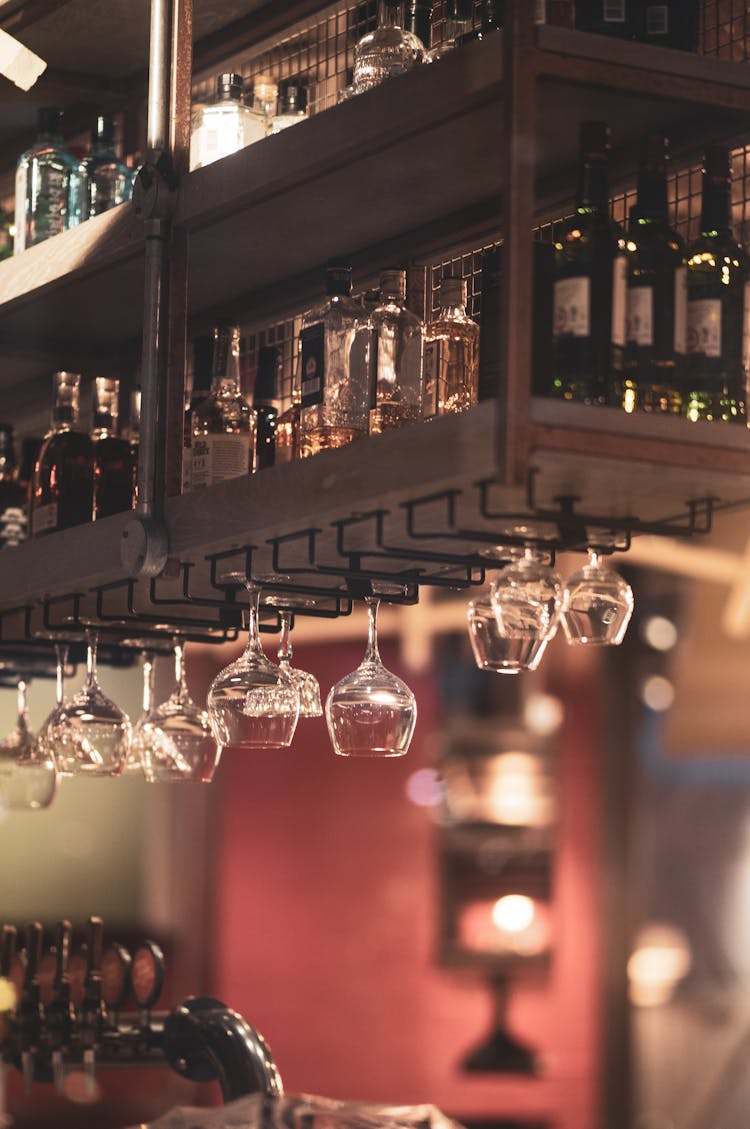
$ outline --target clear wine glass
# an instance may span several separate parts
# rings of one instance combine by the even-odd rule
[[[562,599],[562,580],[546,562],[546,554],[527,544],[522,550],[509,548],[502,551],[505,556],[516,557],[515,561],[503,568],[491,586],[490,598],[497,624],[497,636],[493,635],[494,641],[499,645],[501,639],[505,641],[506,651],[497,668],[510,672],[536,670],[548,644],[556,633]],[[471,638],[475,639],[476,632],[470,620]]]
[[[154,687],[154,664],[156,656],[154,651],[143,650],[142,655],[142,675],[143,679],[142,694],[142,710],[141,714],[133,726],[132,731],[130,748],[122,770],[122,775],[136,776],[144,774],[143,757],[143,748],[144,728],[148,722],[153,707]]]
[[[131,725],[127,716],[101,689],[97,681],[96,662],[98,638],[94,631],[87,629],[87,675],[84,687],[53,712],[47,734],[59,772],[68,775],[116,776],[120,774],[129,751],[131,739]]]
[[[602,563],[599,549],[590,546],[588,563],[570,576],[565,584],[561,617],[567,642],[572,645],[618,645],[622,643],[634,609],[634,597],[630,585],[616,572]]]
[[[186,681],[183,642],[178,638],[174,638],[175,686],[167,700],[158,707],[152,707],[149,687],[149,703],[147,707],[144,694],[144,713],[134,729],[133,745],[139,755],[145,777],[150,783],[159,782],[194,781],[206,783],[212,780],[221,754],[213,737],[207,712],[199,708],[190,696]]]
[[[57,791],[57,773],[54,761],[43,747],[39,746],[28,724],[27,707],[27,683],[19,679],[17,690],[17,719],[14,729],[5,740],[0,743],[0,807],[9,810],[41,810],[50,806]]]
[[[299,694],[300,704],[299,717],[320,717],[323,713],[319,683],[316,677],[308,672],[293,668],[291,664],[293,652],[291,640],[291,614],[286,611],[280,611],[281,631],[277,654],[279,666],[292,680],[296,686]]]
[[[328,695],[325,712],[329,733],[334,750],[338,755],[358,757],[392,757],[404,755],[408,750],[416,723],[417,711],[416,699],[407,685],[384,667],[379,655],[377,637],[377,615],[380,601],[375,597],[367,597],[366,602],[368,610],[368,637],[364,659],[357,669],[334,686]]]
[[[548,642],[547,638],[507,635],[502,632],[493,607],[490,591],[486,590],[469,602],[467,613],[469,636],[476,665],[481,669],[506,674],[518,674],[525,670],[535,669],[541,659]]]
[[[293,739],[300,711],[299,693],[293,680],[284,670],[267,659],[262,648],[259,631],[259,611],[260,585],[241,574],[232,573],[227,579],[241,582],[247,588],[249,599],[248,641],[243,655],[219,673],[210,686],[207,701],[209,718],[216,743],[221,747],[234,747],[248,749],[271,749],[288,747]]]

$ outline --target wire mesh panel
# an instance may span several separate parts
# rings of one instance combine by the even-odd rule
[[[702,50],[704,54],[737,61],[745,61],[748,57],[748,38],[750,34],[750,12],[746,0],[705,0],[702,6],[701,35]]]

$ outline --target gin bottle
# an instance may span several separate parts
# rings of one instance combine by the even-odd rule
[[[111,118],[97,115],[91,134],[91,144],[89,154],[83,161],[84,209],[86,219],[99,214],[131,199],[135,171],[125,165],[117,156],[114,144],[114,124]]]
[[[28,493],[19,477],[16,462],[14,444],[14,428],[10,425],[0,423],[0,549],[13,548],[28,538],[28,525],[27,511]]]
[[[447,277],[442,280],[439,293],[440,309],[435,319],[427,326],[424,359],[424,381],[425,389],[423,413],[425,418],[462,411],[477,402],[479,370],[479,325],[469,317],[466,311],[467,283],[464,279]]]
[[[276,404],[278,396],[279,374],[281,362],[281,354],[278,348],[271,346],[264,346],[259,349],[257,369],[254,383],[253,406],[257,417],[254,471],[258,471],[274,465],[275,459],[275,445],[278,411]]]
[[[248,108],[248,123],[246,129],[246,145],[267,137],[272,129],[272,122],[277,109],[278,85],[269,75],[261,74],[255,77],[253,84],[252,106]]]
[[[326,269],[327,299],[323,305],[304,316],[300,335],[301,397],[300,430],[301,457],[308,457],[326,449],[338,448],[367,435],[369,414],[367,353],[369,326],[368,315],[362,306],[351,298],[351,267],[335,260]]]
[[[61,131],[62,110],[43,107],[38,112],[38,137],[34,145],[23,153],[17,163],[15,186],[15,221],[14,254],[78,224],[82,217],[82,163],[65,148]]]
[[[307,105],[308,99],[306,87],[296,79],[283,81],[279,85],[279,91],[277,111],[272,120],[270,133],[276,134],[306,119],[308,115]]]
[[[190,170],[200,168],[242,149],[256,139],[252,134],[253,128],[252,110],[243,103],[243,80],[241,75],[229,72],[217,75],[215,100],[208,104],[195,106],[191,119]]]
[[[370,360],[370,432],[376,434],[418,421],[421,417],[423,394],[423,364],[424,322],[406,306],[406,272],[402,270],[383,271],[380,280],[380,302],[371,315],[372,353]]]
[[[192,452],[191,489],[195,490],[250,473],[253,466],[256,418],[253,410],[241,394],[239,366],[240,332],[237,326],[220,325],[214,331],[214,345],[212,379],[210,394],[192,412]]]
[[[55,399],[50,430],[43,440],[33,478],[31,497],[31,527],[33,536],[49,533],[91,521],[93,508],[94,474],[93,443],[89,435],[79,431],[80,375],[63,371],[54,374]]]
[[[378,11],[378,26],[360,39],[355,48],[353,80],[353,93],[357,94],[376,86],[385,80],[409,70],[423,61],[425,52],[424,44],[412,33],[405,30],[402,24],[400,3],[390,0],[379,0]]]
[[[93,412],[93,423],[91,435],[93,441],[94,481],[93,521],[131,509],[133,505],[134,477],[133,452],[129,440],[118,435],[119,399],[119,380],[98,376],[95,381]]]

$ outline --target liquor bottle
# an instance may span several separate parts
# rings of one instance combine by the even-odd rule
[[[581,127],[580,169],[575,214],[556,231],[553,297],[554,306],[553,319],[554,348],[552,393],[565,399],[605,404],[612,381],[619,379],[622,368],[625,339],[627,264],[623,234],[609,216],[608,177],[609,128],[602,122],[584,122]]]
[[[747,288],[749,273],[748,256],[734,238],[731,223],[731,151],[724,146],[712,146],[706,153],[703,169],[701,232],[688,249],[687,275],[688,297],[688,358],[686,415],[692,420],[700,419],[745,422],[745,385],[748,356]]]
[[[190,493],[192,482],[192,448],[193,414],[210,393],[212,380],[214,345],[213,335],[199,335],[193,340],[192,361],[192,371],[188,383],[190,389],[186,403],[183,428],[183,448],[181,493]]]
[[[282,81],[279,85],[279,91],[277,111],[271,122],[271,133],[276,134],[306,119],[308,115],[307,105],[308,101],[307,87],[297,79]]]
[[[325,449],[338,448],[367,435],[369,416],[367,347],[369,339],[369,319],[363,307],[351,298],[351,267],[340,260],[331,260],[326,269],[326,302],[304,316],[300,336],[300,376],[301,398],[300,425],[300,455],[307,458]]]
[[[192,411],[191,489],[195,490],[250,473],[254,462],[255,413],[241,394],[239,365],[240,343],[239,326],[219,325],[214,330],[212,377],[210,393]]]
[[[271,346],[264,346],[259,349],[253,397],[253,406],[257,416],[254,471],[258,471],[274,465],[275,457],[275,442],[278,413],[276,403],[278,396],[281,361],[281,353],[278,348]]]
[[[50,533],[90,521],[93,509],[94,472],[93,443],[89,435],[78,431],[81,375],[62,371],[54,374],[55,397],[51,429],[44,438],[35,469],[32,487],[31,530],[33,536]]]
[[[299,459],[301,454],[300,441],[300,423],[301,401],[300,370],[297,366],[293,375],[291,405],[277,417],[275,432],[275,442],[274,465],[284,464]]]
[[[680,414],[683,404],[682,397],[687,339],[686,249],[681,237],[669,227],[666,172],[669,153],[668,141],[661,133],[647,134],[638,175],[637,204],[630,210],[627,245],[628,255],[628,275],[626,341],[623,375],[613,401],[631,412],[635,408],[651,412]]]
[[[93,521],[132,509],[134,478],[133,453],[129,440],[118,435],[119,401],[119,380],[98,376],[95,380],[92,429],[94,472]]]
[[[433,62],[441,58],[465,39],[467,25],[471,22],[473,15],[473,0],[446,0],[444,18],[442,42],[431,47],[425,58],[425,62]]]
[[[210,103],[195,105],[191,118],[190,169],[200,168],[237,151],[248,145],[255,137],[251,135],[253,126],[251,109],[243,103],[243,80],[240,74],[229,72],[217,75],[215,100]]]
[[[82,217],[82,163],[65,148],[61,130],[62,110],[43,107],[38,112],[38,136],[34,145],[23,153],[17,162],[15,188],[15,219],[14,254],[78,224]]]
[[[575,0],[576,27],[581,30],[624,38],[635,38],[637,27],[634,0]]]
[[[438,415],[462,411],[478,401],[479,325],[469,317],[466,311],[467,295],[467,282],[459,278],[446,277],[441,282],[439,292],[440,309],[435,319],[428,324],[425,333],[424,366],[424,393],[423,416],[428,419]]]
[[[431,38],[432,0],[403,0],[403,27],[405,32],[410,34],[418,40],[424,57],[429,51]]]
[[[14,443],[14,428],[7,424],[0,424],[0,549],[13,548],[28,538],[28,522],[27,513],[28,493],[20,479],[16,463]]]
[[[388,270],[382,272],[380,278],[380,302],[370,315],[372,351],[370,362],[370,402],[369,429],[371,434],[377,434],[421,420],[424,391],[423,361],[424,357],[424,322],[406,306],[406,270]]]
[[[378,0],[378,25],[375,30],[364,35],[356,45],[354,56],[353,93],[359,94],[378,85],[387,79],[406,72],[423,61],[424,45],[414,34],[405,30],[401,23],[400,5],[392,0]]]
[[[261,74],[254,77],[253,86],[252,104],[249,110],[246,145],[261,140],[271,133],[273,118],[277,111],[278,89],[277,83],[267,74]]]
[[[85,218],[89,218],[127,201],[131,198],[135,172],[117,158],[114,143],[114,124],[111,118],[97,115],[91,134],[91,144],[89,153],[83,162],[83,193]]]
[[[656,3],[651,0],[635,0],[636,4],[638,26],[637,37],[647,43],[693,52],[698,50],[700,20],[700,0],[664,0],[660,3]]]

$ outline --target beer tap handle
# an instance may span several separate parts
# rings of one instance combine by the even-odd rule
[[[161,993],[164,976],[164,957],[161,949],[155,942],[147,940],[134,952],[131,975],[133,994],[139,1009],[141,1027],[145,1030],[150,1029],[150,1014]]]
[[[54,953],[55,957],[55,971],[52,998],[47,1011],[47,1025],[51,1050],[51,1060],[54,1090],[60,1096],[64,1090],[64,1049],[69,1046],[73,1029],[75,1014],[71,1001],[70,982],[68,967],[72,937],[72,924],[65,919],[56,925]]]
[[[30,1094],[34,1076],[34,1056],[38,1047],[43,1018],[43,1012],[39,994],[38,972],[42,954],[43,928],[40,922],[32,922],[26,926],[26,968],[19,1010],[21,1037],[21,1060],[25,1094]]]
[[[112,1026],[117,1027],[117,1014],[127,998],[131,987],[131,973],[132,959],[128,950],[118,943],[112,943],[104,950],[101,968],[102,994],[107,1010],[107,1014]]]
[[[88,922],[86,948],[87,968],[84,986],[80,1030],[83,1048],[83,1067],[86,1078],[88,1095],[93,1098],[95,1091],[96,1053],[105,1019],[104,1003],[102,996],[101,966],[103,945],[103,920],[98,917],[91,917]]]

